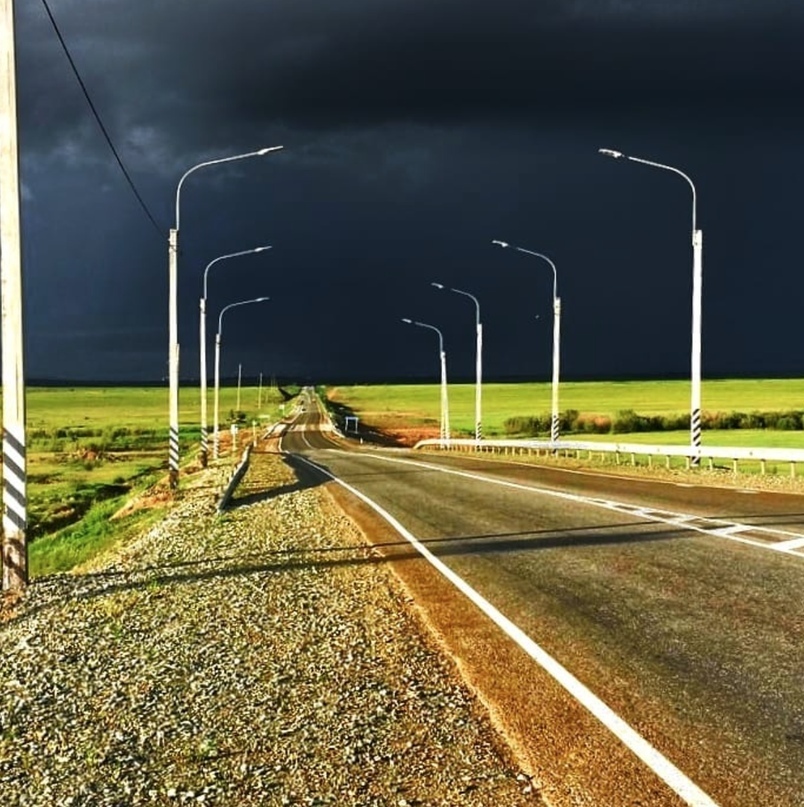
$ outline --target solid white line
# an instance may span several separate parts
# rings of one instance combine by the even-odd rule
[[[563,687],[691,807],[718,807],[712,799],[565,668],[466,582],[433,554],[393,516],[367,496],[317,464],[300,455],[296,455],[300,459],[340,485],[377,512],[435,568],[485,614]]]
[[[655,510],[647,510],[639,514],[643,517],[654,522],[676,526],[703,534],[714,536],[762,549],[780,552],[802,557],[796,546],[790,546],[791,541],[772,543],[740,537],[732,532],[725,532],[728,527],[745,527],[747,531],[759,531],[774,535],[796,536],[793,540],[804,537],[795,533],[749,525],[740,525],[699,516]],[[634,507],[617,501],[586,497],[576,494],[503,480],[463,471],[446,468],[436,464],[372,454],[372,457],[386,462],[406,464],[437,472],[445,473],[472,480],[554,497],[582,504],[595,506],[632,516],[636,515]],[[693,523],[695,521],[710,521],[723,524],[722,528],[709,528]]]

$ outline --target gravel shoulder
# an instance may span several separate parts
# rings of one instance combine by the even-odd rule
[[[321,487],[306,487],[277,453],[258,452],[229,512],[215,515],[216,470],[196,474],[166,518],[129,545],[75,573],[38,579],[0,622],[0,802],[4,805],[118,805],[199,803],[229,805],[531,805],[544,803],[450,660],[441,651],[384,560]]]

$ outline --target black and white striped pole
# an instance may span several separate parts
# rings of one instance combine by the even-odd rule
[[[697,227],[697,193],[694,183],[688,175],[675,167],[632,156],[610,149],[598,149],[600,154],[617,159],[623,158],[639,163],[671,172],[683,178],[690,186],[692,193],[692,237],[693,259],[692,311],[691,358],[690,446],[692,465],[699,465],[702,440],[701,409],[701,362],[702,346],[701,342],[702,318],[702,259],[703,237],[702,231]]]
[[[281,145],[255,151],[203,162],[192,167],[182,175],[177,186],[175,206],[175,226],[169,232],[169,348],[168,352],[169,376],[169,482],[171,489],[177,488],[179,471],[179,354],[178,331],[178,282],[177,278],[179,233],[180,227],[180,197],[183,184],[189,175],[201,168],[257,156],[262,156],[270,152],[282,149]]]
[[[199,336],[200,348],[200,389],[201,445],[200,458],[201,466],[206,468],[208,464],[209,449],[208,440],[207,387],[206,320],[206,309],[208,294],[208,274],[211,267],[217,263],[226,259],[262,252],[272,248],[269,244],[251,249],[223,255],[214,259],[206,266],[203,276],[203,294],[200,300]]]
[[[504,248],[510,247],[520,252],[537,257],[545,261],[550,265],[553,275],[553,343],[551,397],[551,442],[558,442],[560,435],[559,401],[560,357],[560,335],[561,301],[557,294],[557,271],[554,263],[547,255],[494,239],[492,243]]]
[[[22,277],[19,178],[13,0],[0,0],[0,177],[0,284],[2,291],[2,319],[0,326],[2,345],[3,501],[2,590],[22,590],[28,583],[26,446],[26,431],[22,306]]]
[[[475,396],[475,440],[478,445],[482,439],[482,328],[482,324],[480,318],[480,304],[476,297],[470,293],[456,288],[451,288],[448,290],[455,293],[469,298],[474,302],[476,311],[476,373]],[[431,285],[436,288],[442,290],[445,288],[443,284],[432,281]]]

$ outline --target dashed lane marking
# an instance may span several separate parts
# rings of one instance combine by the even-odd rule
[[[612,500],[596,498],[489,477],[479,474],[442,467],[436,464],[375,454],[371,454],[372,458],[387,462],[411,465],[435,472],[443,473],[495,485],[554,497],[581,504],[591,505],[634,516],[639,516],[658,523],[663,523],[766,550],[804,557],[804,535],[790,531],[687,514],[642,507]],[[742,532],[762,537],[748,538]]]

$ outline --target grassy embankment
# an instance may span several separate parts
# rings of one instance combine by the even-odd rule
[[[129,496],[155,485],[166,473],[168,392],[166,388],[28,388],[27,392],[27,415],[29,550],[31,576],[72,569],[105,548],[125,538],[128,533],[159,516],[166,496],[153,496],[152,507],[140,509],[122,519],[110,520]],[[198,388],[188,388],[180,394],[180,442],[183,461],[195,459],[200,435],[200,397]],[[241,389],[241,409],[246,423],[277,418],[282,397],[278,390],[262,389],[262,408],[257,407],[258,389],[251,387]],[[221,425],[227,429],[237,400],[237,388],[223,387],[220,393]],[[208,418],[212,419],[212,395],[210,391]]]
[[[642,415],[682,416],[689,413],[689,381],[627,381],[623,382],[563,382],[560,387],[560,409],[608,418],[613,422],[622,410],[632,410]],[[353,411],[367,427],[393,431],[401,427],[432,429],[437,437],[439,414],[439,386],[433,385],[414,385],[344,386],[330,389],[328,393],[334,402]],[[804,406],[804,379],[705,380],[702,387],[702,409],[708,412],[740,412],[801,410]],[[551,403],[551,385],[547,383],[518,383],[514,384],[484,384],[483,389],[483,432],[486,437],[517,436],[506,430],[505,421],[515,417],[548,416]],[[704,431],[704,440],[709,445],[775,446],[804,448],[804,430],[719,429]],[[472,436],[474,427],[474,384],[449,385],[450,424],[453,436]],[[690,438],[687,430],[576,435],[576,439],[607,441],[685,444]]]

